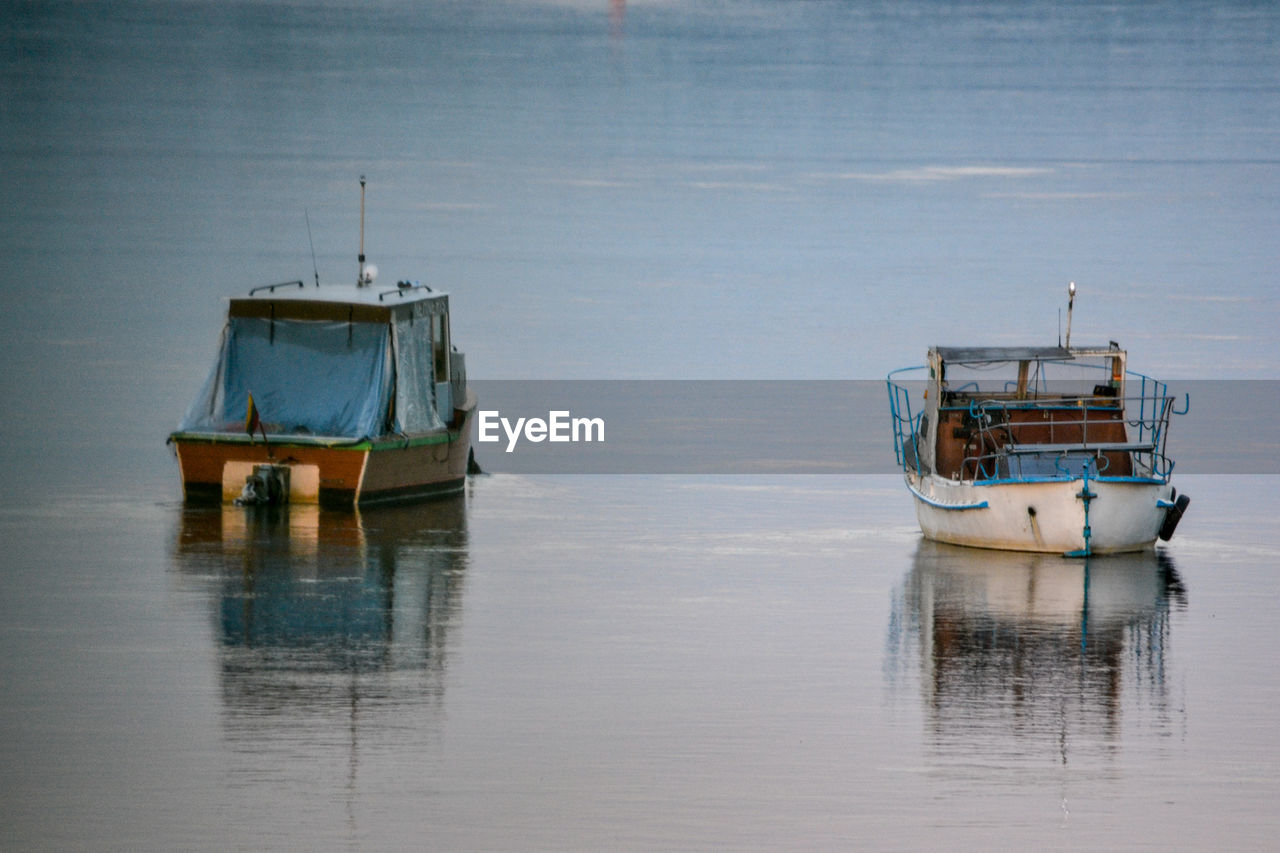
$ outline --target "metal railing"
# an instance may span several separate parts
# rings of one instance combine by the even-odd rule
[[[1180,410],[1166,383],[1129,371],[1128,387],[1138,393],[1121,397],[1104,394],[1052,395],[1028,399],[1001,394],[977,395],[978,388],[947,389],[940,411],[963,411],[965,452],[958,475],[965,480],[1073,479],[1086,474],[1092,477],[1120,476],[1167,481],[1175,464],[1165,453],[1170,416],[1189,412],[1189,395]],[[919,444],[931,438],[920,435],[923,411],[915,412],[905,376],[925,368],[915,367],[895,371],[887,377],[896,461],[904,470],[924,473]],[[1117,454],[1129,454],[1130,473],[1108,472]],[[1028,419],[1027,413],[1042,412],[1040,419]]]
[[[913,413],[910,389],[900,383],[908,380],[905,375],[928,370],[926,365],[898,369],[889,374],[886,381],[889,398],[896,460],[898,466],[921,473],[918,432],[923,411]]]
[[[265,290],[272,293],[278,288],[287,287],[295,287],[304,288],[305,286],[301,280],[288,281],[258,286],[253,288],[249,291],[249,295],[252,296],[261,291]]]

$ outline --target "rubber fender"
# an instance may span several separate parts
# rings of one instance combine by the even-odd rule
[[[1163,523],[1158,534],[1159,538],[1163,541],[1169,541],[1172,537],[1177,526],[1190,502],[1190,497],[1184,494],[1177,497],[1173,506],[1168,509]]]

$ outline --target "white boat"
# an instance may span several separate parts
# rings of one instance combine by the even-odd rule
[[[1180,410],[1165,383],[1126,370],[1126,352],[1113,342],[1106,346],[1071,347],[1069,319],[1066,345],[1042,347],[931,347],[927,365],[894,371],[887,377],[896,456],[915,504],[921,530],[927,538],[948,543],[1005,550],[1055,552],[1075,556],[1143,550],[1171,536],[1189,501],[1169,481],[1175,463],[1164,454],[1170,416],[1187,412],[1188,398]]]

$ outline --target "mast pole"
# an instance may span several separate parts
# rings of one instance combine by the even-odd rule
[[[365,175],[360,175],[360,273],[356,278],[356,287],[365,287]]]
[[[1071,325],[1072,319],[1073,303],[1076,290],[1076,286],[1074,282],[1070,282],[1068,290],[1069,296],[1066,331],[1066,340],[1065,345],[1068,350],[1070,349]]]
[[[313,269],[315,285],[318,289],[319,285],[318,268],[314,248],[314,242],[312,236],[311,228],[309,220],[309,212],[304,209],[304,213],[307,227],[309,243],[313,261]]]

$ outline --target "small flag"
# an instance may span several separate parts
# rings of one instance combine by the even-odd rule
[[[245,423],[245,430],[250,436],[259,428],[260,424],[259,412],[255,404],[251,393],[249,393]]]

